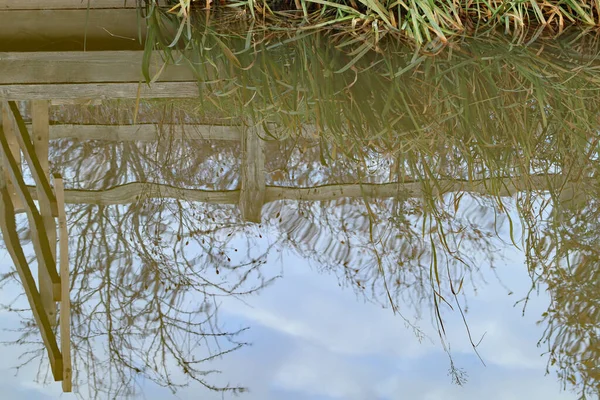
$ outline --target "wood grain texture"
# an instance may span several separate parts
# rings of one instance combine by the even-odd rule
[[[76,51],[58,52],[20,52],[0,53],[0,84],[68,83],[137,82],[143,80],[142,71],[143,51]],[[158,82],[176,82],[181,81],[194,82],[197,81],[188,65],[168,65],[163,68],[164,62],[158,52],[152,56],[150,63],[150,75]]]
[[[59,231],[59,251],[61,286],[60,319],[61,352],[63,360],[63,375],[62,386],[63,392],[72,392],[72,373],[71,350],[71,336],[70,332],[71,324],[70,283],[69,261],[67,220],[66,218],[64,196],[64,185],[62,177],[58,175],[53,178],[55,192],[59,211],[58,219]]]
[[[2,125],[4,130],[4,134],[9,145],[10,151],[18,166],[20,167],[21,163],[21,155],[19,145],[16,136],[16,125],[7,101],[2,101],[0,105],[2,118]],[[10,178],[9,171],[2,167],[8,191],[9,191],[14,208],[19,211],[23,211],[23,206],[21,201],[17,194],[17,192]]]
[[[80,9],[78,10],[45,10],[41,11],[23,10],[0,11],[0,52],[53,51],[136,50],[143,50],[142,44],[146,34],[145,26],[138,31],[138,11],[134,9],[104,9],[92,10]],[[14,1],[14,3],[27,3],[23,1]],[[79,0],[73,0],[74,4]]]
[[[31,139],[33,142],[34,159],[38,160],[42,175],[41,179],[48,182],[49,174],[49,105],[48,101],[40,100],[31,102],[32,130]],[[40,212],[44,225],[53,259],[56,261],[56,225],[50,204],[50,199],[47,199],[42,186],[37,184],[38,199],[44,199],[44,201],[39,201]],[[38,274],[39,290],[41,298],[51,324],[56,326],[57,320],[57,309],[52,290],[52,281],[48,273],[47,268],[38,268]]]
[[[48,155],[47,144],[41,146],[47,149],[41,150],[46,159],[43,161],[39,158],[35,147],[39,149],[40,143],[48,140],[48,109],[47,102],[33,102],[34,105],[43,105],[40,107],[33,107],[32,112],[38,115],[32,115],[33,119],[33,124],[32,129],[34,137],[38,134],[39,138],[37,145],[34,142],[19,111],[17,104],[13,101],[9,101],[9,105],[15,120],[17,128],[16,136],[21,150],[40,193],[38,200],[43,208],[50,210],[52,216],[58,216],[56,200],[47,175]],[[46,167],[46,172],[44,169],[44,164]]]
[[[43,306],[41,298],[35,284],[34,278],[28,265],[27,260],[19,241],[14,215],[14,210],[11,203],[9,194],[4,184],[0,182],[0,209],[2,213],[0,216],[0,227],[4,241],[18,273],[30,306],[33,315],[40,332],[45,347],[47,351],[53,376],[56,381],[62,380],[63,376],[63,362],[61,353],[58,347],[57,341]]]
[[[199,98],[198,84],[190,82],[156,82],[149,87],[145,84],[129,83],[108,83],[86,84],[53,84],[13,85],[0,85],[0,100],[43,100],[66,99],[127,99],[146,98]]]
[[[91,9],[111,9],[136,8],[136,0],[89,0],[89,4],[87,0],[0,0],[0,10],[56,10],[87,9],[88,7]]]
[[[222,140],[231,141],[240,140],[240,131],[238,127],[232,126],[200,125],[191,124],[179,125],[170,125],[166,124],[161,126],[161,132],[157,124],[119,125],[50,125],[50,140],[63,139],[92,140],[121,141],[156,141],[162,138],[166,140]]]
[[[7,141],[2,128],[0,126],[0,151],[5,168],[9,171],[10,177],[21,200],[28,218],[31,231],[32,242],[37,259],[39,268],[46,268],[52,282],[52,290],[54,301],[60,301],[60,279],[56,270],[56,265],[50,247],[43,220],[33,200],[30,188],[26,186],[22,175],[20,169],[12,155]],[[37,192],[37,187],[33,190]]]

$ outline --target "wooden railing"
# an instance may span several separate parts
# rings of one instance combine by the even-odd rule
[[[29,133],[15,102],[2,102],[2,123],[0,127],[0,155],[2,159],[2,172],[0,176],[0,205],[4,213],[0,218],[0,228],[8,251],[15,265],[48,354],[52,372],[55,380],[63,382],[63,391],[71,391],[70,332],[70,312],[68,262],[68,237],[66,229],[66,217],[64,209],[64,190],[61,176],[54,176],[54,186],[50,185],[48,166],[49,137],[48,120],[48,101],[38,101],[32,103],[33,138]],[[28,220],[35,254],[38,266],[38,275],[37,286],[24,253],[17,231],[15,216],[18,211],[26,213]],[[23,155],[36,184],[33,197],[31,187],[26,186],[21,167],[21,154]],[[59,234],[61,271],[57,270],[56,255],[57,238],[55,217],[59,220],[60,230]],[[58,320],[57,303],[60,303],[60,318],[61,344],[60,349],[53,328]],[[39,210],[34,201],[34,196],[38,200]]]

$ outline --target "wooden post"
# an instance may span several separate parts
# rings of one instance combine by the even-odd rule
[[[69,270],[68,235],[64,197],[64,186],[62,176],[54,175],[54,187],[59,214],[58,218],[59,232],[59,252],[60,266],[61,288],[60,321],[61,351],[63,359],[63,376],[62,387],[64,392],[72,392],[72,386],[71,344],[70,333],[70,296],[69,291],[70,287]]]
[[[260,223],[262,207],[264,203],[266,190],[265,177],[265,165],[264,142],[259,136],[260,129],[254,126],[249,128],[243,128],[241,144],[241,170],[240,177],[241,181],[240,190],[240,198],[239,205],[243,219],[250,222]]]
[[[4,134],[8,143],[12,155],[19,167],[21,166],[21,152],[16,137],[16,129],[14,119],[8,105],[8,102],[2,100],[2,105],[0,106],[2,115],[2,125],[4,130]],[[23,206],[18,196],[15,188],[8,171],[4,170],[7,189],[9,191],[13,205],[17,212],[23,212]]]
[[[44,180],[49,180],[49,102],[45,100],[35,100],[31,102],[32,128],[32,135],[34,153],[30,156],[37,159],[40,165]],[[38,275],[39,289],[43,304],[51,324],[56,326],[57,322],[57,306],[53,296],[52,283],[47,268],[38,268]],[[49,202],[38,200],[41,214],[52,257],[56,261],[56,225]],[[38,199],[45,199],[43,188],[38,184],[36,187]]]

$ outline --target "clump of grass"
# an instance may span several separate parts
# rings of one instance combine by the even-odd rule
[[[296,27],[303,30],[334,26],[340,28],[349,33],[369,32],[379,36],[390,33],[419,45],[435,41],[444,43],[458,36],[477,34],[499,29],[517,39],[522,39],[532,30],[541,29],[553,34],[560,34],[569,26],[596,27],[600,24],[600,3],[577,0],[558,1],[554,0],[530,0],[491,1],[483,0],[466,1],[460,0],[222,0],[218,2],[210,0],[166,0],[162,5],[172,14],[180,18],[180,34],[192,18],[192,9],[214,10],[219,9],[231,10],[238,17],[250,20],[258,25],[277,29],[283,27]],[[144,0],[145,7],[157,7],[161,5],[158,0]]]

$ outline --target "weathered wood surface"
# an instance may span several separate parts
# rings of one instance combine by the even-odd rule
[[[59,10],[82,9],[110,9],[115,8],[119,9],[136,7],[136,0],[90,0],[88,3],[88,0],[0,0],[0,11],[5,10]]]
[[[33,101],[31,105],[32,127],[32,133],[31,138],[33,142],[33,147],[34,153],[30,156],[39,162],[39,166],[43,175],[39,177],[50,185],[48,181],[49,175],[49,106],[48,101]],[[51,203],[44,192],[43,185],[37,184],[37,198],[45,201],[39,201],[40,212],[44,225],[52,256],[56,261],[56,226],[54,218],[52,214]],[[52,286],[52,281],[48,273],[47,268],[38,268],[38,274],[39,290],[41,298],[51,324],[55,325],[57,321],[57,307],[53,297]]]
[[[265,166],[264,141],[259,137],[260,131],[255,127],[243,129],[242,134],[240,184],[240,196],[239,205],[242,217],[244,220],[257,223],[261,223],[261,211],[264,204],[266,188],[265,179]]]
[[[4,179],[0,179],[0,209],[2,213],[0,216],[0,226],[6,247],[14,263],[22,284],[35,320],[40,331],[42,339],[47,351],[53,376],[56,381],[62,380],[63,376],[63,363],[62,356],[60,351],[48,317],[44,309],[40,295],[36,287],[35,282],[19,240],[14,215],[14,210],[11,203],[9,194],[4,183]]]
[[[74,51],[72,52],[22,52],[0,53],[0,85],[5,84],[65,83],[138,82],[143,79],[142,72],[143,51]],[[161,72],[164,62],[159,53],[154,53],[151,62],[150,74],[152,79],[161,71],[157,77],[156,81],[175,82],[180,81],[197,82],[190,68],[186,65],[167,65]]]
[[[17,127],[16,137],[24,157],[29,167],[31,174],[39,189],[40,196],[38,197],[41,207],[50,210],[52,216],[57,216],[58,214],[55,196],[49,182],[47,171],[48,159],[48,154],[47,143],[41,146],[46,149],[41,151],[46,154],[44,162],[39,158],[35,148],[39,148],[41,142],[47,141],[48,137],[48,114],[47,103],[32,102],[35,105],[42,105],[42,108],[38,107],[33,109],[33,125],[32,130],[34,135],[38,135],[39,137],[35,144],[21,116],[16,103],[9,100],[9,106],[14,116]],[[42,164],[46,165],[46,172]]]
[[[41,11],[23,10],[0,11],[0,52],[51,51],[136,50],[142,50],[146,32],[145,27],[138,31],[138,11],[134,9],[107,9],[91,10],[82,9],[78,10],[45,10]],[[13,3],[24,3],[28,2],[23,0]],[[139,36],[141,31],[142,41]],[[73,0],[74,4],[79,0]]]
[[[147,98],[199,98],[199,88],[195,83],[185,82],[157,82],[149,86],[145,84],[129,83],[108,83],[86,84],[48,84],[18,85],[0,85],[0,99],[9,100],[38,100],[61,99],[91,99],[126,99]]]
[[[62,177],[56,175],[53,180],[59,213],[58,217],[59,225],[59,252],[61,284],[60,323],[61,352],[63,360],[63,376],[62,387],[64,392],[72,392],[72,386],[71,340],[70,329],[71,318],[69,261],[67,220],[65,211],[64,192],[64,185]]]
[[[5,168],[9,171],[11,179],[20,198],[28,218],[32,235],[32,241],[38,262],[38,268],[46,268],[52,282],[52,290],[54,301],[60,301],[60,279],[56,270],[56,265],[50,247],[43,220],[34,202],[30,188],[26,186],[19,166],[12,155],[7,141],[2,128],[0,126],[0,150]]]
[[[181,125],[172,125],[166,124],[162,126],[160,132],[157,124],[117,125],[74,125],[67,124],[63,125],[50,125],[50,139],[104,140],[109,141],[156,141],[160,139],[171,140],[178,140],[182,139],[191,140],[224,140],[231,141],[240,140],[240,131],[238,127],[234,126],[202,125],[189,124]]]
[[[16,124],[9,107],[8,102],[2,101],[0,105],[2,118],[2,125],[4,130],[4,134],[9,146],[11,153],[20,169],[21,163],[21,155],[19,145],[16,136]],[[23,211],[23,205],[11,180],[9,171],[3,168],[4,172],[4,176],[7,188],[11,196],[12,203],[15,209],[19,211]]]

